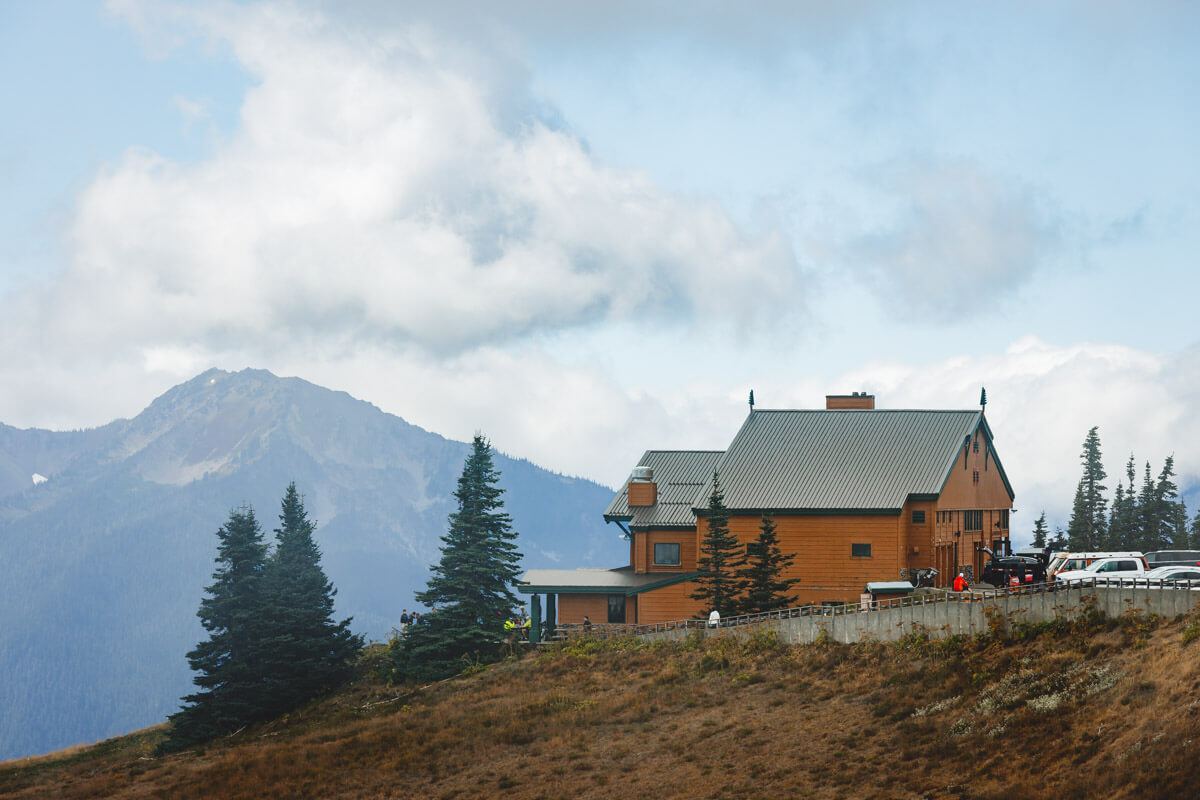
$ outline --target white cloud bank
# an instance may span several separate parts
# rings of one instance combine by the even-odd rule
[[[781,235],[746,236],[715,203],[672,196],[636,171],[609,169],[592,159],[581,140],[544,122],[518,61],[500,48],[475,53],[424,28],[348,29],[315,12],[277,6],[176,8],[131,4],[125,13],[154,38],[162,26],[190,25],[228,45],[259,84],[246,94],[236,134],[200,164],[182,164],[136,149],[103,171],[80,196],[67,269],[35,306],[45,336],[105,352],[132,347],[203,347],[219,353],[250,342],[263,353],[351,348],[365,341],[447,355],[541,331],[642,315],[687,319],[712,316],[740,326],[752,324],[763,298],[795,308],[803,301],[794,257]]]

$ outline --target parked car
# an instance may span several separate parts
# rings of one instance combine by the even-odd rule
[[[1129,577],[1144,578],[1148,571],[1143,557],[1139,554],[1135,556],[1124,556],[1101,558],[1094,561],[1085,568],[1077,570],[1061,571],[1055,575],[1055,580],[1059,583],[1095,578],[1099,580],[1118,579]]]
[[[1145,554],[1147,565],[1152,569],[1167,566],[1182,566],[1193,567],[1200,566],[1200,551],[1188,550],[1172,550],[1170,551],[1153,551]]]
[[[1149,570],[1146,575],[1146,580],[1157,581],[1195,581],[1200,583],[1200,565],[1192,565],[1190,566],[1161,566]]]
[[[1046,567],[1039,558],[1027,556],[993,556],[983,567],[980,580],[996,587],[1042,583],[1046,580]]]
[[[1191,581],[1196,584],[1195,590],[1200,591],[1200,566],[1166,566],[1148,570],[1144,575],[1137,574],[1117,575],[1111,572],[1096,578],[1097,585],[1149,586],[1155,586],[1161,583],[1167,584],[1180,583]]]

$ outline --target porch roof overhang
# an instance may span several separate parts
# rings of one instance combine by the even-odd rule
[[[588,568],[569,570],[529,570],[515,588],[522,594],[618,594],[630,596],[693,579],[700,574],[694,571],[683,573],[635,573],[631,566],[612,569]]]

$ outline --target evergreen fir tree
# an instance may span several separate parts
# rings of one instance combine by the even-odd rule
[[[1153,544],[1160,525],[1159,516],[1161,509],[1156,500],[1157,486],[1152,476],[1150,462],[1146,461],[1144,469],[1143,483],[1139,494],[1137,507],[1138,515],[1138,535],[1136,541],[1136,549],[1147,552],[1157,549]]]
[[[1043,510],[1040,516],[1035,522],[1033,533],[1033,546],[1039,549],[1045,549],[1047,545],[1048,530],[1045,511]]]
[[[1190,528],[1190,534],[1189,549],[1200,549],[1200,509],[1198,509],[1196,515],[1192,521]]]
[[[1052,552],[1061,552],[1069,549],[1068,544],[1068,539],[1065,531],[1060,527],[1056,527],[1053,536],[1048,544]]]
[[[201,690],[182,699],[188,704],[170,718],[172,726],[163,748],[167,750],[177,749],[221,735],[226,735],[249,723],[267,719],[272,711],[263,691],[266,655],[263,647],[267,611],[262,583],[267,551],[262,532],[251,507],[232,510],[228,520],[217,533],[219,541],[213,584],[207,587],[198,612],[202,624],[211,636],[186,655],[191,668],[198,673],[192,680]]]
[[[1107,476],[1103,468],[1098,430],[1095,426],[1087,434],[1080,457],[1083,468],[1083,474],[1077,487],[1073,508],[1067,531],[1069,545],[1072,550],[1095,551],[1105,543],[1107,527],[1106,500],[1103,495],[1105,488],[1103,481]]]
[[[1139,513],[1137,497],[1134,487],[1136,474],[1134,457],[1131,452],[1126,468],[1127,488],[1119,482],[1113,501],[1110,519],[1108,542],[1109,550],[1128,550],[1135,549],[1140,545]]]
[[[763,514],[757,539],[749,548],[745,566],[737,572],[745,587],[745,596],[741,603],[740,613],[750,614],[787,608],[795,604],[797,596],[787,594],[788,590],[799,582],[800,578],[783,578],[784,573],[795,560],[795,553],[784,555],[779,547],[775,524],[771,516]]]
[[[308,518],[302,499],[293,483],[288,486],[281,504],[280,527],[275,530],[277,546],[266,565],[264,583],[269,606],[268,623],[270,634],[265,642],[269,662],[265,676],[266,690],[275,714],[289,710],[345,682],[352,673],[352,661],[362,646],[362,639],[350,632],[350,618],[337,623],[333,621],[335,589],[328,580],[320,564],[321,553],[313,538],[315,526]]]
[[[1129,538],[1127,508],[1133,500],[1132,496],[1127,496],[1123,484],[1119,481],[1114,493],[1114,497],[1111,508],[1106,545],[1108,550],[1123,550],[1128,549],[1127,544]]]
[[[1189,528],[1186,504],[1182,499],[1175,505],[1174,514],[1174,522],[1172,534],[1172,543],[1171,545],[1173,549],[1190,549],[1190,544]]]
[[[1187,523],[1180,520],[1180,492],[1174,480],[1175,474],[1175,456],[1167,456],[1157,480],[1150,480],[1150,462],[1146,462],[1146,484],[1143,490],[1145,496],[1141,504],[1141,552],[1148,553],[1176,547],[1176,541],[1180,541],[1180,529],[1186,533]]]
[[[746,584],[738,572],[745,566],[745,555],[741,543],[728,531],[729,514],[725,505],[718,474],[714,472],[711,492],[705,517],[705,533],[701,541],[698,562],[697,589],[690,594],[691,598],[703,602],[706,610],[714,609],[726,616],[741,609],[741,598]]]
[[[496,485],[500,474],[494,467],[490,445],[482,435],[476,435],[454,495],[459,507],[450,515],[447,535],[442,536],[441,561],[432,568],[426,590],[415,594],[418,601],[436,609],[423,617],[423,624],[413,628],[392,647],[393,679],[430,679],[455,674],[470,662],[498,659],[505,639],[504,622],[520,602],[508,588],[519,579],[521,558],[509,515],[503,511],[503,490]]]

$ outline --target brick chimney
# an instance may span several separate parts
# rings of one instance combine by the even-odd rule
[[[850,395],[826,395],[826,410],[873,410],[875,406],[875,397],[865,392],[855,392]]]
[[[627,489],[627,501],[629,507],[644,507],[653,506],[657,500],[657,486],[653,479],[653,471],[650,467],[640,466],[634,469],[629,481]]]

